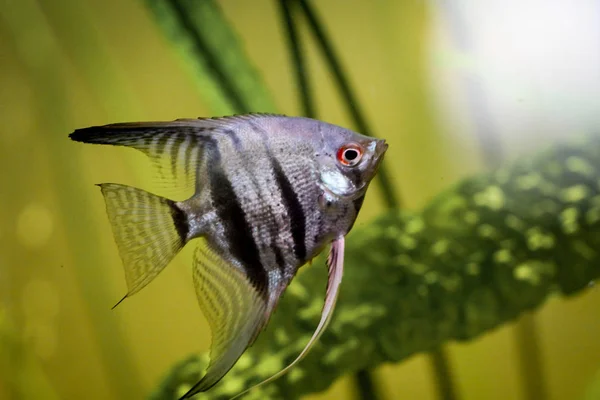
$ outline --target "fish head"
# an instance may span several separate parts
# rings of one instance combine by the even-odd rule
[[[387,143],[382,139],[371,138],[343,128],[334,126],[329,133],[324,131],[321,143],[322,148],[317,150],[316,154],[319,166],[320,184],[326,194],[334,198],[352,201],[364,195],[370,182],[375,175],[388,147]]]

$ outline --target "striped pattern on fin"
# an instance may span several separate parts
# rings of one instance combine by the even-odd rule
[[[204,141],[215,133],[216,127],[199,125],[197,120],[178,120],[169,122],[156,122],[122,123],[91,127],[77,130],[70,135],[71,140],[95,144],[102,144],[131,147],[140,151],[147,155],[153,163],[158,174],[158,181],[161,188],[177,189],[187,192],[195,186],[198,165],[200,161]]]
[[[200,392],[207,390],[217,383],[228,372],[243,353],[255,340],[259,333],[265,326],[269,316],[266,294],[253,286],[243,270],[226,261],[209,248],[205,240],[202,240],[195,253],[193,275],[199,304],[209,323],[212,333],[212,343],[210,353],[210,362],[206,375],[181,398],[186,399]]]
[[[104,196],[106,208],[113,232],[124,267],[128,291],[126,297],[133,295],[153,280],[166,266],[185,244],[188,231],[187,217],[184,213],[173,201],[136,188],[123,185],[106,183],[99,185]]]
[[[343,275],[343,271],[345,244],[345,240],[343,236],[336,239],[332,242],[327,262],[328,272],[328,281],[325,300],[320,321],[313,335],[303,350],[293,362],[277,373],[269,378],[247,389],[230,399],[233,400],[239,397],[257,387],[272,382],[285,374],[306,356],[312,347],[317,341],[325,330],[328,325],[333,314],[339,291]]]
[[[146,154],[153,162],[158,172],[158,177],[162,187],[175,188],[186,192],[195,185],[198,166],[206,139],[218,135],[235,134],[237,127],[251,120],[279,116],[275,114],[261,114],[257,113],[224,117],[189,119],[179,119],[171,121],[137,122],[118,123],[101,126],[95,126],[76,130],[68,136],[73,140],[86,143],[111,145],[132,147]]]

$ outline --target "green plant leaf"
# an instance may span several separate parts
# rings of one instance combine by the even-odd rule
[[[275,112],[275,107],[273,101],[259,75],[249,61],[236,35],[214,0],[144,0],[167,37],[172,41],[175,48],[182,59],[182,64],[195,78],[200,93],[212,110],[212,115],[228,115],[236,113],[261,112]]]
[[[587,138],[560,145],[502,168],[464,180],[436,197],[421,213],[391,211],[353,231],[348,238],[345,276],[337,308],[330,326],[318,344],[302,363],[287,375],[271,384],[253,391],[246,398],[277,398],[294,399],[308,393],[324,390],[340,376],[361,369],[374,367],[384,362],[398,362],[416,353],[429,350],[449,340],[470,340],[539,306],[551,294],[573,295],[587,288],[600,274],[600,137]],[[225,399],[269,376],[290,362],[303,347],[318,322],[326,279],[322,257],[299,274],[287,291],[267,329],[220,384],[197,399]],[[200,377],[205,364],[198,357],[173,370],[154,398],[174,398]]]

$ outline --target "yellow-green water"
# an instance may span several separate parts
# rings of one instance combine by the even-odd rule
[[[154,283],[112,311],[111,306],[125,293],[125,282],[99,190],[92,183],[116,182],[154,189],[149,163],[140,154],[120,148],[81,146],[66,138],[74,128],[120,121],[159,120],[211,115],[211,105],[198,89],[188,69],[184,68],[142,1],[101,0],[1,0],[0,5],[0,322],[0,399],[11,399],[17,391],[26,399],[139,399],[151,392],[172,365],[191,353],[208,349],[211,335],[194,297],[189,265],[190,251],[183,251]],[[463,177],[485,169],[473,123],[448,127],[436,112],[427,65],[434,11],[419,1],[340,2],[329,0],[316,2],[376,134],[386,138],[391,147],[385,160],[406,208],[419,208],[438,192]],[[533,317],[542,364],[532,365],[522,358],[531,343],[521,344],[531,323],[510,323],[469,343],[447,345],[456,388],[462,399],[531,399],[526,397],[527,383],[521,365],[537,368],[549,400],[580,399],[600,366],[599,290],[593,288],[571,299],[552,298]],[[291,115],[299,112],[287,50],[274,1],[223,0],[221,7],[240,35],[252,61],[258,67],[280,110]],[[435,379],[427,355],[420,354],[396,365],[387,365],[375,371],[388,399],[436,399]],[[317,91],[320,118],[346,126],[352,126],[329,75],[311,41],[306,50]],[[379,190],[373,186],[357,224],[362,225],[384,210]],[[315,399],[349,398],[355,390],[349,378],[341,379],[326,393],[310,396]],[[532,131],[544,131],[548,123],[534,119],[530,122]],[[519,143],[507,141],[505,154],[519,153]],[[468,59],[470,54],[458,51],[451,60]],[[537,112],[537,108],[525,104],[524,111]],[[452,133],[459,130],[466,132],[458,139]],[[502,132],[502,120],[495,125]]]

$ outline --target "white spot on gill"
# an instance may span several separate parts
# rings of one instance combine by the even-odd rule
[[[321,181],[325,188],[334,194],[340,196],[345,196],[351,193],[356,189],[352,182],[346,177],[336,168],[327,168],[321,172]]]

